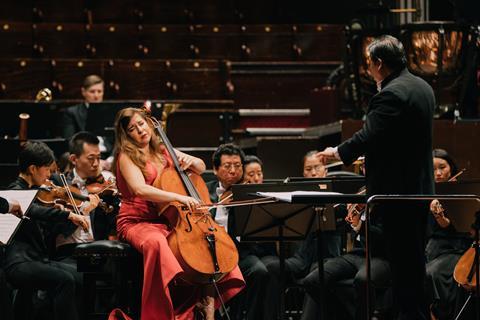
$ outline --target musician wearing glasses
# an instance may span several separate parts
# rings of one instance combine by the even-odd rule
[[[267,319],[269,315],[264,316],[262,312],[264,307],[262,299],[265,295],[265,290],[268,279],[268,272],[262,259],[257,255],[256,246],[253,244],[242,243],[232,236],[237,245],[239,253],[239,266],[246,282],[246,287],[242,293],[233,299],[230,305],[233,310],[232,314],[234,319],[260,320]],[[216,203],[222,200],[233,184],[241,183],[243,179],[243,165],[245,161],[245,156],[242,150],[238,146],[231,144],[223,144],[218,147],[212,157],[215,175],[218,180],[207,183],[211,201]],[[231,235],[235,226],[235,218],[233,208],[227,208],[219,206],[212,213],[217,223],[226,227],[228,233]],[[246,318],[241,314],[246,312]]]

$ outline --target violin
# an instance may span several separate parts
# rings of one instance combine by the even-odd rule
[[[116,186],[116,182],[114,178],[106,179],[102,175],[101,175],[94,180],[90,181],[87,180],[86,188],[90,195],[91,194],[95,194],[102,198],[105,196],[117,196],[118,194],[118,190]]]
[[[351,225],[356,221],[363,211],[365,207],[365,203],[357,203],[355,204],[349,204],[347,208],[347,214],[345,218],[345,221]],[[364,187],[356,194],[365,194],[366,192],[366,188]],[[359,231],[355,228],[354,229],[355,231]]]
[[[198,208],[191,210],[183,204],[178,202],[171,202],[167,203],[157,203],[157,209],[170,223],[172,231],[167,238],[169,246],[184,271],[179,278],[187,283],[200,284],[209,284],[218,280],[231,271],[238,265],[239,256],[235,244],[224,228],[215,222],[207,208]],[[201,176],[193,172],[183,170],[176,155],[175,151],[168,138],[162,129],[160,123],[154,118],[149,116],[157,132],[161,138],[173,162],[173,166],[165,168],[154,181],[153,186],[163,190],[190,196],[205,204],[210,203],[209,193],[206,185]]]
[[[65,187],[58,186],[54,184],[48,179],[40,188],[37,194],[37,199],[42,205],[49,206],[56,206],[60,205],[64,207],[68,210],[74,212],[82,206],[85,201],[89,201],[88,197],[81,194],[79,189],[73,186],[69,186],[69,190],[72,196],[72,199],[69,197],[68,192]]]
[[[45,184],[41,186],[37,195],[37,199],[42,205],[49,206],[61,206],[70,211],[77,213],[84,202],[90,201],[90,198],[87,196],[82,194],[80,190],[76,187],[72,185],[58,186],[54,184],[48,179]],[[103,201],[99,201],[98,207],[102,209],[107,213],[113,212],[113,207]]]

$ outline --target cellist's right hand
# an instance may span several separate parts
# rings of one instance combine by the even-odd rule
[[[190,211],[194,211],[200,204],[200,202],[196,199],[192,197],[187,196],[179,195],[177,200],[182,203],[188,207]]]

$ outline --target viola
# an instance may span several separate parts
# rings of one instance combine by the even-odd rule
[[[184,271],[180,278],[188,283],[201,284],[208,284],[220,279],[235,268],[238,264],[239,256],[235,244],[224,228],[215,222],[207,208],[199,208],[192,210],[180,202],[157,203],[158,212],[169,220],[172,230],[167,239],[170,248]],[[181,167],[173,147],[156,118],[150,117],[173,162],[173,166],[165,168],[152,185],[163,190],[189,196],[197,199],[200,203],[209,204],[210,200],[208,189],[200,175],[190,171],[184,171]]]

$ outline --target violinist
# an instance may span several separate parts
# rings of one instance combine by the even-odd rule
[[[78,319],[78,313],[75,294],[81,281],[81,275],[71,266],[67,264],[50,260],[48,254],[45,238],[45,233],[50,232],[57,224],[70,223],[88,230],[89,224],[85,217],[74,213],[51,207],[49,208],[35,203],[30,206],[28,214],[29,219],[22,220],[21,224],[12,242],[6,249],[4,265],[7,281],[19,290],[17,297],[22,296],[20,292],[31,292],[31,290],[45,290],[53,300],[53,319]],[[50,148],[42,142],[27,142],[19,154],[19,176],[8,188],[18,190],[35,189],[44,184],[50,175],[50,166],[54,160],[54,155]]]
[[[469,240],[462,237],[459,237],[454,226],[451,222],[441,204],[437,199],[431,202],[429,220],[427,231],[427,243],[425,253],[427,263],[426,267],[427,277],[427,292],[430,299],[430,310],[432,315],[437,319],[453,319],[455,314],[455,302],[457,297],[460,292],[453,278],[453,272],[458,261],[469,245]],[[433,149],[434,174],[435,182],[447,182],[458,173],[457,167],[452,157],[443,149]]]
[[[86,196],[89,200],[82,203],[79,208],[91,225],[88,232],[84,232],[82,228],[70,228],[66,227],[55,239],[56,245],[56,258],[62,260],[71,257],[77,244],[82,243],[115,238],[116,230],[115,220],[118,209],[118,197],[108,197],[101,200],[113,205],[112,212],[108,212],[103,208],[99,207],[100,200],[99,195],[89,192],[89,186],[98,181],[106,181],[114,178],[109,172],[101,171],[100,162],[100,152],[99,141],[97,137],[91,133],[83,131],[75,134],[69,141],[69,150],[70,154],[69,159],[72,165],[72,170],[66,173],[65,177],[68,184],[74,186],[80,194]],[[62,185],[59,175],[55,174],[51,178],[52,182],[60,186]],[[69,261],[75,265],[75,261]]]
[[[261,258],[257,255],[256,246],[240,242],[236,238],[232,236],[237,246],[240,255],[239,262],[240,269],[245,278],[246,288],[244,292],[231,303],[232,312],[234,317],[242,318],[242,313],[246,312],[246,319],[264,319],[262,298],[264,295],[267,278],[267,270]],[[243,166],[245,161],[245,156],[242,150],[237,146],[233,144],[222,144],[217,148],[212,157],[213,166],[213,170],[217,180],[206,183],[210,194],[210,198],[213,203],[220,202],[225,193],[230,191],[232,185],[242,182],[244,174]],[[234,208],[226,208],[220,206],[211,212],[217,223],[224,225],[231,236],[235,225]]]
[[[152,122],[142,110],[133,108],[125,108],[117,114],[115,122],[116,135],[114,164],[119,192],[123,195],[117,222],[118,237],[125,240],[143,254],[144,270],[141,316],[141,320],[181,320],[192,319],[195,311],[205,319],[214,320],[214,309],[219,306],[219,301],[212,290],[211,286],[197,286],[177,282],[183,271],[167,242],[167,237],[171,231],[168,218],[157,212],[155,202],[180,202],[192,210],[201,205],[195,198],[159,189],[153,186],[154,180],[172,165],[172,160],[165,147],[155,133]],[[237,267],[221,279],[218,284],[223,301],[227,301],[238,293],[244,285],[242,277]],[[176,155],[182,168],[201,174],[205,169],[205,163],[200,159],[175,150]]]

